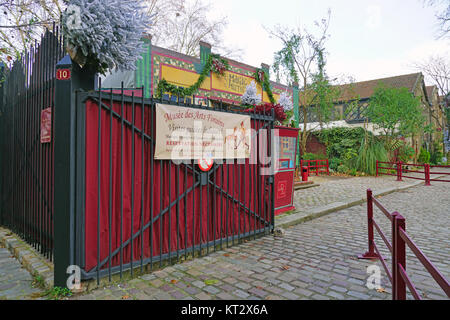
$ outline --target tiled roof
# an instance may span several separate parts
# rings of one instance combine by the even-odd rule
[[[346,101],[353,100],[357,98],[361,99],[365,99],[370,98],[373,94],[376,87],[381,83],[388,87],[393,87],[398,88],[405,87],[412,91],[422,76],[422,73],[412,73],[414,74],[409,74],[392,77],[371,80],[335,86],[340,89],[340,96],[335,103]],[[300,91],[300,104],[302,104],[303,97],[303,93]]]
[[[360,99],[370,98],[373,94],[375,89],[379,83],[383,83],[385,86],[398,88],[405,87],[412,91],[417,83],[420,77],[422,76],[421,73],[415,73],[411,74],[397,76],[366,81],[365,81],[342,85],[338,85],[342,92],[339,101],[345,101],[353,99],[359,95]]]

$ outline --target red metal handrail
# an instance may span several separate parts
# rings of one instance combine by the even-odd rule
[[[435,268],[431,262],[414,242],[402,228],[398,229],[399,235],[402,239],[408,246],[411,250],[434,279],[450,298],[450,284],[445,278],[439,271],[439,270]]]
[[[386,175],[397,176],[397,181],[404,181],[401,179],[406,178],[420,180],[424,180],[426,186],[430,186],[432,181],[446,182],[450,182],[450,180],[436,179],[432,179],[430,175],[449,175],[450,177],[450,172],[431,172],[431,168],[450,168],[450,165],[438,165],[420,164],[416,164],[402,163],[401,161],[395,162],[383,162],[376,160],[376,176],[382,175]],[[423,173],[425,177],[415,177],[404,175],[404,173]],[[417,170],[411,170],[406,166],[423,167],[424,169],[423,171]],[[389,173],[385,172],[381,172],[380,169],[391,170],[396,170],[396,174]],[[379,166],[379,164],[390,164],[395,166],[391,167]]]
[[[390,213],[378,200],[373,197],[372,191],[368,188],[367,193],[368,238],[368,242],[369,250],[358,258],[363,259],[380,259],[382,265],[385,270],[392,285],[392,296],[393,300],[406,300],[406,286],[416,300],[421,300],[419,293],[408,276],[406,270],[406,245],[408,246],[432,277],[444,291],[449,298],[450,296],[450,287],[449,283],[445,278],[420,249],[406,233],[405,218],[397,212]],[[387,238],[373,218],[373,204],[375,204],[391,222],[392,234],[392,245]],[[389,270],[385,261],[374,241],[374,235],[373,230],[374,226],[391,253],[392,259],[392,268]]]
[[[327,159],[324,159],[320,160],[301,160],[300,165],[302,167],[303,167],[305,162],[308,169],[309,173],[315,172],[318,177],[319,173],[327,173],[325,174],[329,175],[329,160]],[[320,170],[320,168],[326,168],[326,170]],[[314,165],[310,165],[310,163],[314,163]],[[319,164],[319,162],[322,163],[326,163],[324,164]],[[315,170],[310,170],[312,168]]]

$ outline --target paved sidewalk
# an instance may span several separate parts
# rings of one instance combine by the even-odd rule
[[[32,287],[33,278],[32,277],[11,254],[8,249],[5,248],[0,245],[0,300],[14,300],[35,299],[40,297],[41,289],[35,288]]]
[[[205,257],[166,268],[119,285],[115,284],[102,289],[97,289],[86,295],[72,297],[76,299],[288,299],[391,299],[389,282],[380,263],[356,259],[356,255],[363,253],[367,250],[367,228],[366,205],[359,205],[288,228],[282,238],[268,236],[211,254]],[[434,183],[431,187],[419,186],[383,197],[381,201],[390,210],[396,210],[406,217],[407,232],[448,280],[450,278],[450,254],[449,225],[450,191],[446,183]],[[407,270],[411,279],[426,299],[446,299],[445,295],[416,259],[408,252]],[[370,290],[365,286],[368,277],[367,268],[372,265],[380,266],[382,277],[381,290]],[[377,211],[375,215],[383,229],[389,234],[389,225],[387,220]],[[376,244],[383,245],[379,239]]]
[[[316,207],[324,206],[334,202],[345,202],[357,198],[365,197],[367,188],[371,188],[375,192],[391,188],[396,188],[411,185],[417,180],[408,179],[400,182],[395,181],[395,177],[390,176],[374,177],[350,177],[321,176],[317,177],[313,176],[309,178],[320,185],[317,187],[295,191],[295,196],[294,203],[299,212],[307,210]]]

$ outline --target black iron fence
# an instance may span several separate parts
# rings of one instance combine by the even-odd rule
[[[53,232],[54,150],[53,121],[56,64],[63,57],[62,41],[58,28],[54,26],[52,31],[47,31],[42,37],[40,43],[36,42],[9,68],[5,66],[1,67],[2,82],[0,88],[0,224],[7,227],[18,234],[50,260],[53,256]],[[48,130],[45,137],[41,136],[41,121],[46,121]]]
[[[58,28],[43,34],[40,45],[36,42],[11,68],[2,67],[2,82],[0,91],[0,224],[15,232],[53,262],[55,267],[55,286],[66,286],[72,265],[79,267],[83,279],[99,278],[146,266],[162,265],[163,261],[175,262],[184,257],[200,255],[274,231],[274,175],[267,167],[273,165],[273,142],[274,114],[248,113],[219,107],[216,111],[250,116],[252,129],[251,146],[253,162],[247,159],[231,163],[218,159],[208,172],[201,171],[194,159],[177,164],[169,160],[155,160],[155,105],[159,103],[175,105],[180,108],[213,109],[192,104],[183,99],[176,102],[142,97],[143,88],[126,90],[122,88],[96,90],[95,73],[80,69],[64,52]]]

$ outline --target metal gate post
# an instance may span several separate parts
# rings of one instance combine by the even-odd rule
[[[76,248],[75,239],[80,236],[75,234],[76,216],[75,212],[81,204],[77,203],[77,176],[83,174],[76,171],[78,159],[83,162],[85,150],[76,147],[82,142],[77,140],[77,124],[76,90],[83,89],[87,90],[95,88],[95,73],[80,69],[78,65],[72,63],[71,58],[67,54],[56,66],[57,77],[55,89],[54,134],[55,138],[54,147],[55,154],[54,193],[54,285],[60,287],[67,287],[67,281],[69,277],[68,267],[75,264],[75,252]]]
[[[56,66],[56,72],[67,72],[65,79],[61,80],[57,79],[55,87],[54,130],[55,141],[54,145],[55,153],[55,158],[54,199],[55,199],[54,208],[54,285],[60,287],[66,287],[67,275],[66,270],[72,263],[72,246],[71,239],[73,235],[71,225],[73,217],[74,207],[74,148],[75,106],[72,95],[72,82],[71,78],[72,70],[72,61],[67,54]]]
[[[401,228],[406,231],[405,228],[405,218],[398,213],[399,212],[394,212],[392,218],[393,218],[392,223],[393,234],[392,235],[392,250],[393,248],[392,257],[392,296],[393,300],[406,300],[406,285],[401,275],[399,265],[406,271],[406,262],[405,241],[401,238],[399,229]]]
[[[3,188],[4,180],[3,182],[4,172],[1,171],[4,170],[3,164],[3,160],[4,156],[3,154],[5,145],[6,145],[4,140],[5,138],[5,128],[4,117],[5,119],[4,110],[4,81],[3,77],[4,77],[5,66],[2,61],[0,64],[0,225],[3,225],[4,221],[3,216],[4,215],[3,210],[3,196],[4,194],[2,188]]]
[[[429,164],[425,164],[424,166],[425,178],[425,186],[431,186],[430,179],[430,166]]]
[[[275,145],[276,142],[275,137],[274,127],[275,119],[275,113],[273,107],[271,110],[271,117],[272,117],[270,126],[271,130],[270,134],[271,140],[271,145],[270,149],[271,153],[271,165],[272,169],[270,181],[271,183],[271,229],[272,227],[271,233],[273,233],[275,228],[275,170],[275,160],[278,157],[274,154],[277,149]]]
[[[376,160],[376,177],[378,177],[378,160]]]
[[[374,245],[373,218],[373,198],[372,191],[371,189],[367,189],[367,207],[368,229],[368,246],[369,250],[365,253],[362,255],[358,256],[359,259],[378,259],[378,256],[374,249]]]
[[[403,162],[399,161],[397,163],[397,181],[402,181],[402,163]]]

